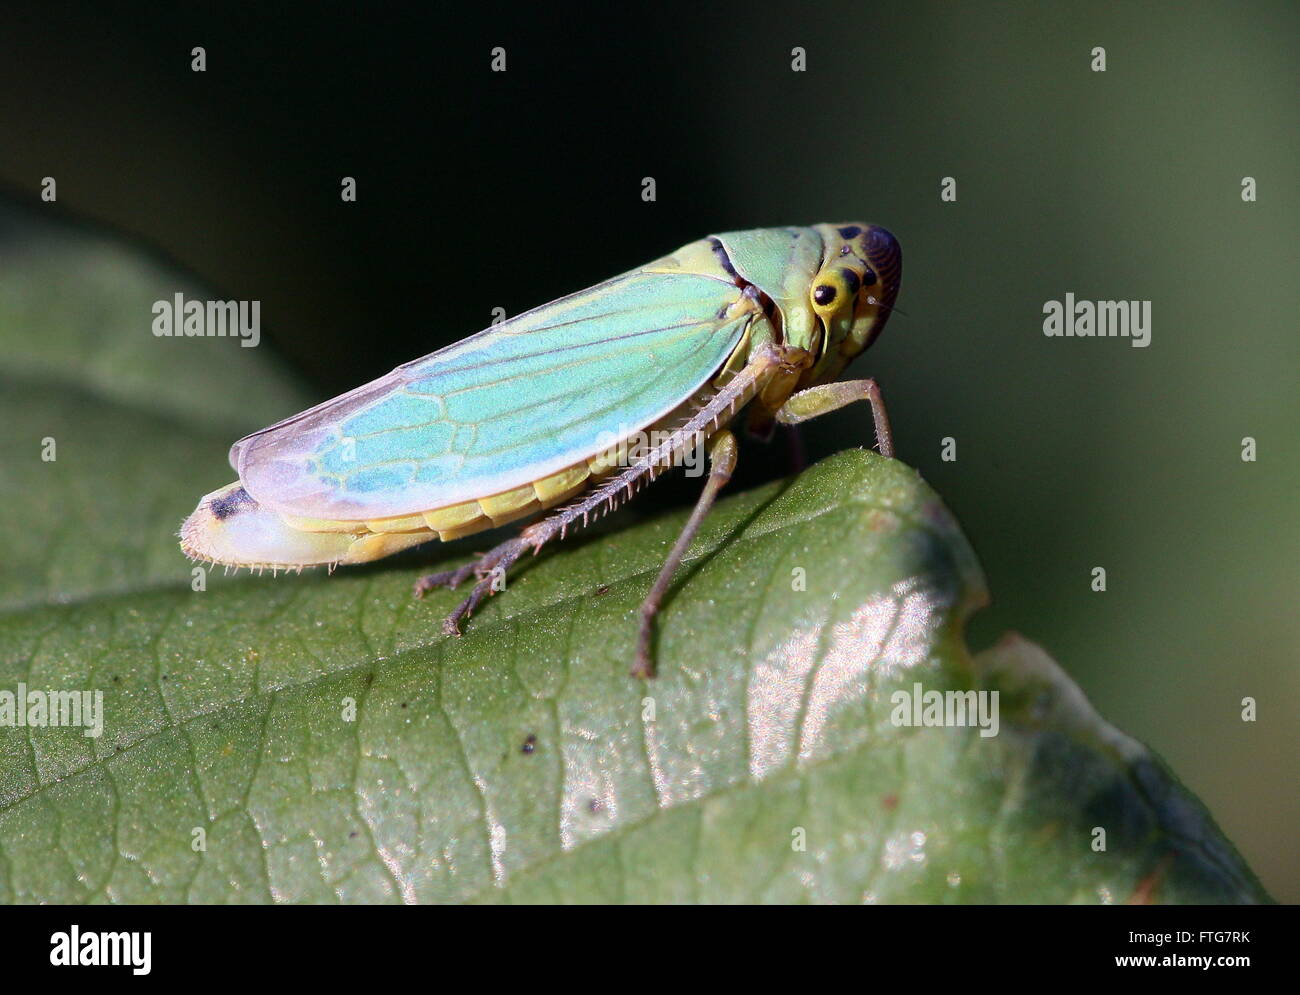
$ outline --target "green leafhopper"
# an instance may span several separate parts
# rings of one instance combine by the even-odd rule
[[[877,338],[893,308],[901,280],[901,249],[884,228],[854,223],[749,230],[706,237],[628,273],[507,320],[235,443],[229,458],[240,479],[203,497],[179,533],[186,556],[222,564],[275,569],[368,562],[436,538],[447,541],[540,513],[539,519],[471,564],[422,578],[415,593],[476,580],[471,594],[443,623],[449,634],[496,588],[514,561],[611,507],[697,446],[707,448],[711,466],[700,499],[644,602],[634,675],[650,677],[653,618],[694,535],[735,466],[737,446],[729,424],[748,405],[750,431],[766,437],[775,422],[794,424],[863,399],[871,404],[881,454],[893,455],[884,404],[874,380],[838,380],[848,363]]]

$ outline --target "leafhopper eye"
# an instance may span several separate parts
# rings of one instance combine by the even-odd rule
[[[851,302],[862,286],[862,282],[856,269],[845,266],[826,270],[819,274],[818,279],[812,290],[811,297],[815,308],[824,319],[838,310],[843,302]]]

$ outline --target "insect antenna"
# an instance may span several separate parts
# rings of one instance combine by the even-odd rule
[[[866,299],[868,303],[874,306],[880,307],[891,312],[895,312],[906,317],[910,317],[909,314],[898,307],[872,295],[868,295]]]

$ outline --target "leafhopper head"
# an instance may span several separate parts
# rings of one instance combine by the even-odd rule
[[[836,377],[850,361],[876,340],[891,314],[901,283],[901,249],[897,240],[888,230],[878,226],[850,223],[839,225],[816,225],[823,242],[822,265],[810,282],[809,297],[813,311],[818,317],[823,338],[814,352],[818,357],[811,382],[822,382]]]

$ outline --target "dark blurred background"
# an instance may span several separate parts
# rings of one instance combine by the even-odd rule
[[[495,306],[516,314],[719,230],[849,219],[885,224],[901,238],[906,262],[901,315],[854,371],[879,378],[891,407],[899,456],[918,468],[957,513],[986,568],[995,602],[974,625],[976,648],[1012,627],[1043,643],[1110,719],[1160,752],[1214,813],[1276,898],[1300,901],[1297,636],[1298,359],[1296,263],[1300,6],[1292,2],[1113,3],[724,5],[715,8],[440,5],[377,12],[364,5],[234,8],[35,4],[7,3],[0,43],[0,180],[15,200],[112,229],[166,255],[228,297],[261,300],[266,341],[321,400],[487,325]],[[1043,337],[1042,305],[1069,292],[1082,298],[1152,300],[1153,344]],[[809,427],[809,458],[870,440],[868,414],[848,411]],[[751,449],[744,485],[786,472],[785,449]],[[41,177],[58,179],[58,205],[39,204]],[[1242,697],[1258,699],[1260,721],[1241,722]],[[357,178],[358,202],[340,200],[341,176]],[[1241,462],[1242,437],[1258,439],[1259,462]],[[506,48],[508,72],[488,71],[493,46]],[[1090,591],[1092,567],[1108,569],[1108,591]],[[206,48],[207,72],[190,71],[192,47]],[[957,202],[939,200],[944,176],[957,179]],[[1258,181],[1258,202],[1242,203],[1244,176]],[[791,72],[793,47],[807,49],[807,72]],[[1093,47],[1106,48],[1107,71],[1090,71]],[[956,439],[957,462],[940,460],[941,439]],[[640,199],[644,176],[656,178],[657,202]]]

